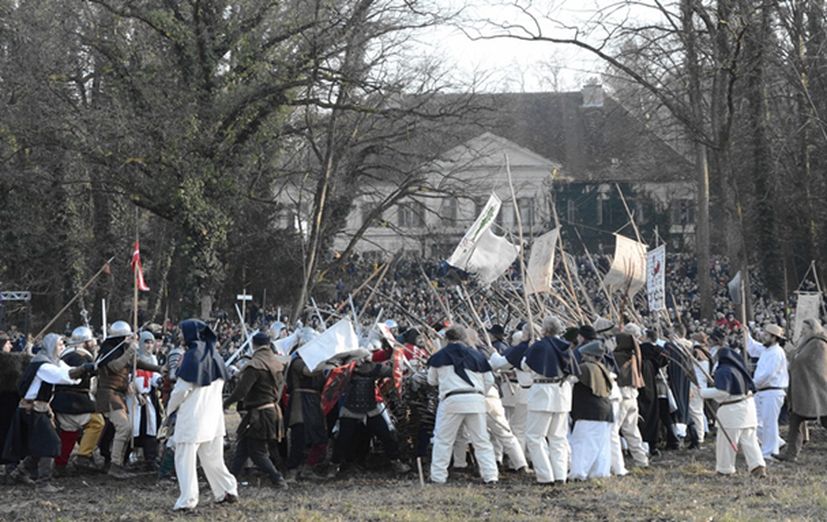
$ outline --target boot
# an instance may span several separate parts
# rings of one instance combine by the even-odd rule
[[[77,456],[75,459],[75,466],[78,470],[85,471],[97,471],[98,469],[95,464],[91,456]]]
[[[273,487],[277,489],[284,490],[290,489],[289,488],[288,483],[282,475],[279,475],[278,478],[274,479],[272,482]]]
[[[767,476],[766,466],[758,466],[757,467],[751,470],[750,469],[750,474],[755,478],[766,478]]]
[[[394,472],[398,474],[406,474],[411,471],[411,467],[397,459],[395,459],[390,461],[391,467]]]
[[[299,472],[298,468],[293,468],[295,469],[288,469],[285,476],[284,477],[285,482],[288,484],[297,482],[298,476],[299,476]]]
[[[9,474],[9,478],[11,482],[23,484],[31,486],[35,486],[35,481],[31,477],[27,471],[19,466]]]
[[[315,469],[308,465],[303,465],[300,469],[299,474],[299,478],[306,480],[319,481],[323,481],[327,480],[327,476],[317,473]]]
[[[108,471],[108,475],[114,478],[121,480],[131,479],[135,476],[128,472],[123,466],[112,463],[111,464]]]

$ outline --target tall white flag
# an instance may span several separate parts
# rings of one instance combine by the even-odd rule
[[[646,267],[647,277],[647,290],[649,307],[650,311],[657,311],[665,309],[665,268],[666,262],[665,258],[666,248],[664,244],[647,253]]]
[[[628,296],[633,296],[643,288],[646,282],[646,245],[615,233],[616,242],[614,258],[609,271],[606,275],[604,281],[605,286],[610,292],[621,291],[626,291]]]
[[[462,270],[475,274],[483,284],[489,284],[499,277],[515,260],[520,249],[502,237],[496,236],[490,229],[501,207],[501,200],[493,193],[484,208],[471,227],[466,233],[453,253],[447,261],[451,265]]]
[[[559,234],[559,228],[556,228],[540,236],[533,241],[530,255],[526,271],[526,285],[527,293],[531,294],[536,293],[547,292],[551,289],[556,246]]]

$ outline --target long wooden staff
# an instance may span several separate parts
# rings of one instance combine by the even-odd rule
[[[509,187],[511,193],[512,201],[515,210],[514,214],[517,222],[520,245],[519,246],[519,264],[521,272],[521,277],[523,285],[523,296],[527,312],[527,316],[529,327],[529,335],[533,340],[535,337],[533,316],[528,295],[526,280],[526,270],[524,250],[524,243],[522,222],[520,209],[517,200],[514,188],[508,155],[506,153],[505,158],[505,164]]]
[[[578,314],[582,321],[584,317],[579,303],[566,257],[566,254],[563,246],[562,235],[562,230],[556,208],[556,204],[552,201],[551,203],[552,211],[555,222],[555,226],[558,230],[556,247],[558,247],[561,255],[561,259],[563,264],[565,273],[568,281],[568,285],[571,291]]]
[[[34,338],[36,339],[41,337],[54,323],[83,293],[100,275],[109,269],[110,263],[115,259],[115,255],[108,260],[104,264],[76,294],[46,325]]]
[[[425,272],[421,264],[417,264],[418,267],[430,291],[432,292],[443,312],[448,318],[452,324],[454,322],[454,318],[449,306],[444,302],[434,286],[432,285],[431,281]]]
[[[580,243],[584,250],[597,280],[607,299],[610,313],[619,319],[619,313],[615,306],[611,295],[604,283],[603,277],[598,270],[591,254],[584,242],[579,232],[576,227],[573,227]]]

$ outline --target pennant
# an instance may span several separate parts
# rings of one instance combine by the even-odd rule
[[[646,282],[646,245],[615,233],[616,243],[615,252],[611,267],[604,279],[604,283],[609,292],[624,291],[630,298],[643,288]]]
[[[559,233],[559,228],[555,228],[549,232],[540,236],[533,241],[530,255],[526,270],[526,288],[528,294],[547,292],[550,290],[552,284],[553,270],[555,258],[555,251]]]
[[[647,276],[646,281],[649,309],[654,312],[665,309],[665,269],[666,265],[665,261],[666,247],[663,245],[647,253],[646,266],[646,272]]]
[[[138,290],[145,292],[150,291],[150,289],[146,284],[143,273],[140,254],[139,241],[136,240],[134,244],[132,258],[130,264],[132,270],[135,275],[135,280]]]

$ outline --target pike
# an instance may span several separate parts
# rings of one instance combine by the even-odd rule
[[[428,287],[434,295],[443,312],[452,323],[454,322],[453,314],[451,312],[450,308],[443,301],[441,297],[432,284],[431,281],[420,264],[418,266],[422,275],[425,280]]]
[[[528,315],[527,316],[529,327],[529,335],[532,339],[535,337],[533,316],[528,296],[528,290],[525,283],[526,279],[526,270],[524,250],[524,242],[521,215],[514,188],[508,155],[506,153],[505,158],[505,164],[508,182],[512,198],[512,202],[515,210],[515,216],[517,221],[520,244],[520,249],[519,254],[521,277],[523,284],[523,296]]]
[[[704,374],[708,381],[714,382],[713,377],[702,367],[695,362],[694,356],[678,343],[673,335],[668,338],[672,345],[676,347],[679,352],[688,360],[693,362],[692,368],[686,366],[686,363],[671,356],[664,350],[664,354],[668,359],[676,363],[677,366],[684,371],[691,382],[700,388],[697,378],[694,372],[694,367],[697,366]],[[709,409],[718,427],[724,435],[733,450],[737,453],[737,445],[730,435],[722,425],[717,415],[716,411]]]
[[[34,338],[36,339],[41,337],[60,317],[88,288],[101,274],[108,270],[109,264],[115,259],[115,255],[108,260],[104,264],[84,285],[74,296],[46,325]]]

